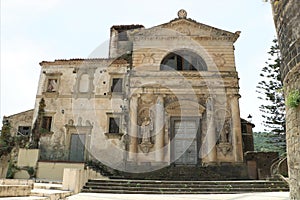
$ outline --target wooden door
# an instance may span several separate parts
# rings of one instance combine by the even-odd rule
[[[197,124],[198,124],[196,120],[192,119],[188,120],[175,120],[174,123],[174,149],[173,147],[174,152],[175,164],[192,165],[198,164],[197,163],[197,133],[198,129]]]
[[[70,153],[70,161],[81,162],[85,161],[84,154],[85,156],[85,147],[86,135],[84,134],[72,134],[71,136]]]

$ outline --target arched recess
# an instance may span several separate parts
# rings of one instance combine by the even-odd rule
[[[160,70],[167,71],[167,70],[186,71],[207,71],[207,67],[206,63],[202,57],[196,53],[190,50],[186,49],[182,49],[170,53],[165,56],[162,61],[160,65]]]

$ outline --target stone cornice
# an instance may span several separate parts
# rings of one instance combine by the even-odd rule
[[[187,36],[156,36],[155,35],[151,36],[135,36],[133,40],[136,41],[144,41],[161,40],[169,41],[176,40],[186,40],[186,38]],[[226,36],[217,37],[207,36],[194,36],[192,35],[187,37],[191,37],[189,38],[200,41],[208,41],[212,40],[223,41],[229,41],[234,42],[236,41],[238,37]]]
[[[124,59],[118,59],[100,58],[94,58],[92,59],[60,59],[53,61],[43,61],[39,63],[41,67],[48,66],[67,65],[87,65],[85,64],[92,65],[96,65],[103,64],[107,66],[112,65],[125,65],[129,63]]]
[[[178,26],[185,25],[192,29],[206,31],[209,33],[210,33],[211,37],[202,37],[198,35],[198,37],[195,37],[199,40],[228,40],[234,42],[239,38],[241,32],[239,31],[237,31],[234,33],[217,28],[201,23],[198,22],[189,18],[188,19],[184,19],[176,18],[168,23],[162,24],[154,27],[161,28],[173,29],[176,28]],[[191,34],[188,36],[197,36],[192,34]]]
[[[216,71],[203,71],[197,72],[199,71],[194,72],[190,71],[186,72],[182,71],[158,71],[154,72],[146,71],[134,71],[133,73],[132,71],[131,77],[204,77],[220,77],[225,78],[227,77],[232,78],[230,77],[236,78],[238,77],[238,73],[234,71],[226,72],[228,71],[220,71],[222,72]]]

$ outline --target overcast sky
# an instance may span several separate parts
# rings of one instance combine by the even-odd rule
[[[268,57],[267,53],[276,35],[272,17],[271,6],[261,0],[204,0],[154,0],[150,1],[138,0],[120,0],[110,1],[88,0],[1,0],[1,105],[0,116],[9,115],[34,108],[35,98],[40,70],[39,61],[52,61],[56,59],[87,58],[94,49],[109,39],[109,30],[112,25],[133,24],[142,24],[147,28],[167,22],[177,17],[177,11],[182,8],[186,10],[190,18],[202,23],[232,32],[241,31],[241,34],[235,45],[236,64],[240,79],[240,93],[242,97],[240,101],[241,117],[246,118],[250,113],[253,117],[253,121],[256,126],[255,131],[262,131],[260,112],[258,108],[261,103],[257,98],[256,87],[259,80],[259,73]]]

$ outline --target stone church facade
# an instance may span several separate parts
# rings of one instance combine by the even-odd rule
[[[187,18],[186,10],[180,10],[177,17],[169,22],[150,28],[146,28],[141,25],[121,25],[112,27],[109,48],[109,57],[104,59],[96,58],[47,61],[40,62],[41,71],[35,106],[33,113],[33,123],[38,117],[40,103],[44,101],[45,107],[41,122],[42,133],[39,142],[40,156],[39,160],[55,161],[84,162],[90,160],[97,160],[115,169],[125,171],[134,172],[138,169],[144,172],[172,165],[181,166],[240,165],[244,163],[243,153],[243,145],[239,104],[239,96],[238,74],[236,70],[234,52],[234,43],[238,39],[240,32],[233,33],[206,25]]]

